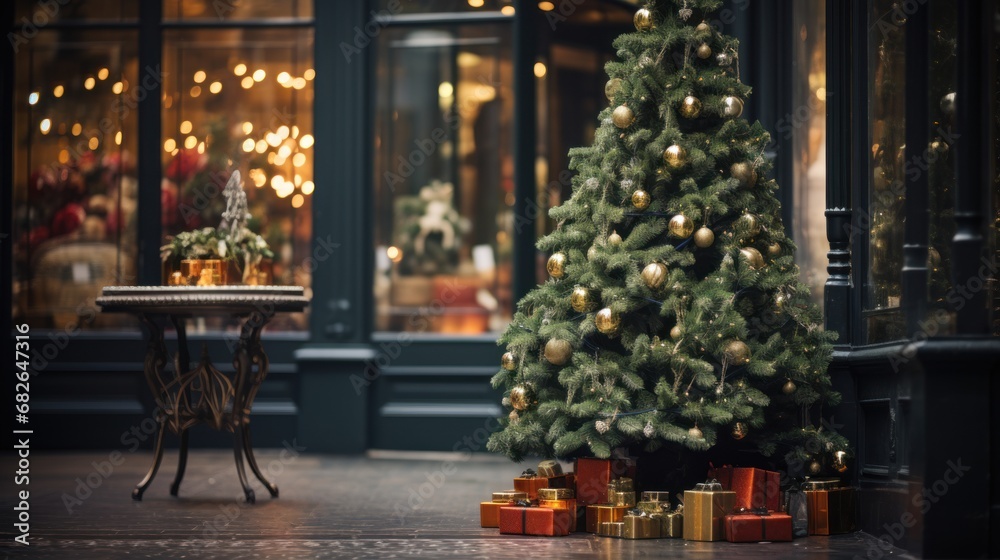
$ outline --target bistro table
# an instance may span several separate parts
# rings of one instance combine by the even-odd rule
[[[237,473],[248,503],[255,503],[255,493],[249,485],[244,465],[244,455],[252,471],[274,497],[278,496],[278,487],[265,478],[256,462],[252,447],[249,422],[251,409],[258,390],[268,372],[268,359],[260,339],[262,328],[277,312],[302,312],[310,303],[301,286],[116,286],[104,288],[96,302],[103,312],[133,313],[147,326],[149,334],[143,371],[156,403],[156,419],[159,425],[152,466],[133,491],[132,498],[139,501],[156,474],[162,459],[166,427],[180,436],[178,469],[169,493],[176,497],[186,468],[189,428],[198,424],[206,424],[217,430],[233,431]],[[210,316],[232,317],[240,320],[239,338],[232,343],[234,374],[226,375],[212,365],[205,348],[197,366],[191,370],[185,327],[186,319]],[[173,357],[172,368],[166,368],[168,354],[163,335],[163,318],[167,318],[176,328],[177,350]]]

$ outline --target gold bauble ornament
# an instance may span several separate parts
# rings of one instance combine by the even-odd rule
[[[547,262],[546,268],[550,276],[557,279],[562,278],[565,274],[565,266],[567,259],[566,254],[558,252],[550,256]]]
[[[745,213],[740,218],[742,227],[746,229],[748,234],[753,237],[759,235],[761,228],[759,221],[753,214]]]
[[[699,58],[703,59],[707,59],[712,56],[712,51],[710,46],[706,43],[702,43],[697,49],[696,53]]]
[[[725,356],[730,363],[737,365],[748,363],[751,357],[751,353],[749,347],[742,340],[731,340],[726,346],[724,350]]]
[[[651,200],[649,193],[642,189],[638,189],[632,194],[631,199],[632,204],[637,210],[644,211],[650,206]]]
[[[786,303],[787,299],[784,295],[780,294],[775,297],[775,306],[778,311],[783,311]]]
[[[796,384],[789,378],[782,387],[782,392],[787,395],[793,394],[797,389]]]
[[[727,96],[723,98],[723,104],[722,113],[724,117],[731,118],[739,118],[742,114],[744,107],[744,103],[740,98],[733,96]]]
[[[502,368],[509,371],[512,371],[516,369],[516,361],[514,356],[512,352],[507,352],[502,355],[501,362]]]
[[[653,29],[654,23],[652,13],[647,8],[640,8],[634,15],[633,22],[637,30],[643,32]]]
[[[691,236],[694,230],[694,224],[688,217],[682,214],[676,214],[670,221],[668,227],[672,236],[683,239]]]
[[[525,410],[535,403],[535,397],[533,388],[530,384],[524,383],[526,384],[520,384],[511,389],[510,396],[509,396],[511,405],[515,410],[520,411]]]
[[[633,123],[635,118],[634,113],[630,108],[624,105],[616,107],[612,115],[612,121],[615,126],[621,129],[628,128]]]
[[[739,181],[742,186],[751,187],[756,183],[757,177],[756,171],[751,163],[747,162],[738,162],[731,165],[730,170],[731,175]]]
[[[651,263],[642,270],[641,276],[644,282],[647,287],[654,290],[660,288],[667,278],[668,271],[667,266],[661,263]]]
[[[671,339],[677,341],[683,335],[683,331],[680,325],[674,325],[670,331],[670,335]]]
[[[613,102],[616,95],[620,92],[621,88],[622,80],[619,78],[611,78],[606,84],[605,89],[605,93],[608,100]]]
[[[572,346],[568,341],[560,339],[550,339],[546,344],[544,350],[544,356],[552,365],[562,365],[570,360],[572,353]]]
[[[945,142],[939,139],[936,139],[929,144],[930,151],[938,155],[947,153],[949,149],[949,145]]]
[[[684,118],[693,119],[699,117],[702,107],[702,103],[698,98],[688,94],[683,100],[680,106],[679,112]]]
[[[741,440],[745,438],[748,432],[748,430],[745,424],[741,422],[737,422],[733,425],[732,432],[732,437],[736,440]]]
[[[762,255],[755,247],[747,247],[740,250],[742,257],[747,260],[749,266],[753,269],[758,269],[764,266],[764,260]]]
[[[614,231],[609,236],[607,241],[609,245],[614,246],[619,246],[623,241],[621,236]]]
[[[814,459],[809,465],[809,472],[814,475],[818,474],[822,471],[822,466],[820,462]]]
[[[848,467],[846,463],[846,451],[838,451],[834,453],[833,467],[840,473],[846,472]]]
[[[715,237],[713,232],[710,228],[703,226],[694,233],[694,242],[697,247],[702,249],[710,247],[714,242]]]
[[[609,308],[603,308],[595,315],[595,324],[599,332],[608,335],[612,335],[616,334],[620,327],[620,318],[618,314],[614,312]]]
[[[770,244],[768,248],[768,252],[770,256],[775,257],[780,256],[781,252],[781,245],[775,241],[774,243]]]
[[[586,312],[591,310],[595,307],[595,303],[588,288],[581,286],[576,286],[571,295],[571,305],[574,310],[578,312]]]
[[[685,166],[688,160],[688,155],[686,149],[679,145],[674,144],[665,149],[663,154],[663,158],[666,164],[673,169],[679,169]]]
[[[702,431],[696,425],[688,430],[688,436],[693,439],[702,439],[703,435]]]
[[[700,33],[704,33],[709,31],[710,30],[710,26],[708,23],[703,21],[696,26],[696,31]]]

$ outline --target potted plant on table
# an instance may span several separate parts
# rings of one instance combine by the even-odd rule
[[[273,259],[273,254],[263,237],[249,229],[246,222],[250,217],[246,196],[241,187],[241,177],[239,171],[233,171],[223,192],[227,205],[218,228],[208,227],[179,233],[160,249],[168,283],[172,285],[214,285],[237,284],[256,285],[269,283],[268,273],[264,269],[265,260]]]

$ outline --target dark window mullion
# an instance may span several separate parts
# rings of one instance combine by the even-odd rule
[[[160,144],[162,125],[162,33],[162,0],[143,0],[140,5],[139,48],[139,67],[135,87],[144,89],[144,95],[138,96],[138,142],[139,180],[138,205],[140,218],[137,225],[138,249],[138,285],[160,285],[162,277],[159,249],[162,236],[161,223],[161,200],[160,185],[162,177],[162,166],[160,154]],[[151,76],[156,79],[147,80]]]

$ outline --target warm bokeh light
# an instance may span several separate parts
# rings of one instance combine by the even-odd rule
[[[387,256],[392,262],[397,263],[401,261],[403,256],[402,250],[395,246],[391,246],[387,248],[386,253]]]
[[[500,10],[503,15],[508,16],[513,16],[515,13],[515,9],[513,5],[505,5]]]
[[[252,77],[247,76],[243,78],[241,82],[241,86],[245,89],[247,89],[251,88],[254,84],[255,83]]]
[[[255,143],[252,138],[248,138],[244,140],[242,146],[243,150],[248,153],[253,151],[255,147]]]
[[[116,132],[114,140],[116,145],[121,145],[122,141],[122,131],[117,131],[119,132]]]
[[[283,85],[291,79],[291,75],[287,72],[283,71],[277,75],[276,79],[278,83]]]
[[[88,143],[88,146],[90,150],[96,150],[99,146],[99,139],[95,136],[90,139]]]
[[[176,144],[175,139],[169,138],[164,141],[164,150],[167,152],[173,152],[176,148]]]
[[[244,134],[250,134],[253,130],[253,125],[251,122],[247,121],[242,124],[242,129]]]
[[[262,69],[255,70],[252,76],[254,81],[256,82],[260,82],[264,80],[266,76],[266,72]]]
[[[449,82],[442,82],[438,88],[438,93],[439,97],[443,98],[447,98],[452,96],[454,92],[454,86]]]
[[[281,125],[276,131],[276,134],[282,139],[288,138],[290,132],[289,127],[285,125]]]
[[[191,121],[186,120],[181,123],[179,127],[179,131],[183,134],[187,134],[191,132],[193,126]]]
[[[314,139],[312,135],[308,134],[304,134],[299,140],[299,144],[301,148],[306,149],[312,147],[314,143]]]
[[[204,82],[207,76],[204,70],[199,70],[194,73],[193,77],[193,81],[200,84],[200,83]]]
[[[301,192],[305,195],[309,195],[313,193],[315,186],[313,182],[307,180],[302,183],[301,188]]]
[[[302,167],[306,162],[306,155],[300,152],[295,154],[292,159],[293,167]]]
[[[28,101],[29,105],[34,105],[38,102],[39,98],[40,97],[38,92],[31,92],[28,97]]]
[[[307,83],[305,79],[301,77],[297,77],[292,80],[292,87],[297,90],[301,90],[305,87]]]
[[[117,94],[121,94],[123,90],[123,83],[119,81],[120,82],[115,82],[112,87],[112,92],[117,95]]]
[[[47,134],[51,129],[51,123],[50,119],[46,118],[40,121],[39,127],[42,134]]]
[[[291,204],[293,208],[300,208],[304,203],[305,199],[302,194],[295,194],[292,199]]]
[[[468,3],[471,7],[476,8],[482,7],[484,4],[484,0],[468,0]]]
[[[546,65],[542,62],[536,62],[533,67],[534,75],[539,78],[545,77],[547,70]]]
[[[71,129],[71,132],[73,136],[78,136],[81,134],[82,130],[82,125],[79,123],[74,123]]]
[[[549,1],[543,1],[538,3],[538,8],[543,11],[551,11],[555,9],[554,3]]]
[[[197,137],[193,136],[189,136],[185,139],[184,146],[187,149],[192,149],[196,147],[198,143]]]
[[[200,96],[201,92],[201,87],[199,86],[193,86],[190,91],[190,96],[192,97],[196,97]]]
[[[53,95],[54,97],[59,98],[64,94],[64,86],[60,85],[57,85],[53,90]]]
[[[101,68],[98,72],[97,76],[99,80],[104,80],[108,78],[109,74],[109,69],[107,68]]]
[[[267,150],[268,144],[262,139],[257,141],[255,148],[255,152],[262,154]]]
[[[233,71],[236,76],[242,76],[246,73],[247,69],[247,67],[244,63],[240,63],[235,66]]]
[[[221,82],[217,81],[211,83],[209,87],[209,91],[214,94],[218,94],[222,90],[222,86]]]
[[[303,74],[303,78],[310,81],[314,79],[315,75],[315,70],[311,68],[305,70]]]
[[[91,90],[95,87],[96,83],[96,80],[92,77],[87,77],[84,82],[84,86],[86,90]]]

